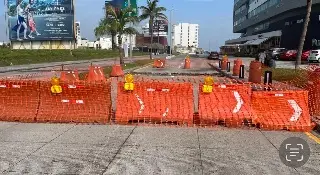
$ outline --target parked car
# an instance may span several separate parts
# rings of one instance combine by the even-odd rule
[[[218,60],[219,58],[219,53],[217,52],[211,52],[209,56],[208,57],[209,60]]]
[[[286,51],[282,53],[281,52],[280,59],[283,60],[295,60],[297,55],[297,50],[288,50]]]
[[[308,61],[311,62],[316,62],[320,63],[320,50],[312,50],[308,58]]]
[[[283,60],[296,60],[297,54],[298,51],[296,50],[288,50],[284,52],[280,55],[280,59]],[[309,56],[310,52],[309,50],[306,50],[302,52],[302,55],[301,60],[303,61],[307,61]]]
[[[287,51],[287,49],[283,48],[271,48],[273,49],[269,49],[267,52],[267,59],[271,59],[278,60],[280,59],[281,54]]]

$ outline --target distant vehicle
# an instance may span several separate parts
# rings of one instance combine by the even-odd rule
[[[320,50],[312,50],[308,58],[308,61],[311,62],[316,62],[320,63]]]
[[[211,52],[209,56],[208,57],[209,60],[218,60],[219,58],[219,53],[217,52]]]
[[[284,52],[280,55],[280,59],[283,60],[296,60],[297,54],[297,50],[288,50]],[[310,53],[310,51],[308,50],[304,51],[303,50],[301,60],[303,61],[307,61]]]
[[[280,59],[280,55],[288,50],[284,48],[273,48],[268,50],[266,55],[267,57],[267,59],[271,59],[278,60]]]
[[[283,60],[295,60],[297,55],[297,50],[288,50],[286,51],[282,53],[281,52],[280,59]]]

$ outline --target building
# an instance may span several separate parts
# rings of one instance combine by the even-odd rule
[[[193,47],[198,48],[199,46],[199,42],[198,38],[199,34],[199,26],[198,24],[180,23],[178,24],[173,26],[173,44],[174,46]]]
[[[160,21],[156,21],[153,27],[153,43],[158,43],[162,45],[163,46],[167,46],[168,44],[167,38],[168,34],[168,25],[167,21],[163,20],[158,20]],[[142,26],[142,32],[146,42],[146,44],[149,44],[151,41],[151,37],[150,32],[149,25],[148,23]]]
[[[234,0],[233,23],[233,32],[242,34],[239,38],[226,41],[225,43],[229,48],[233,45],[241,45],[241,50],[248,52],[253,52],[261,49],[265,49],[273,47],[280,47],[290,49],[297,49],[298,47],[303,27],[307,9],[306,6],[308,1],[304,0]],[[304,47],[304,49],[314,49],[318,48],[318,40],[320,40],[320,34],[319,30],[320,26],[320,0],[313,0],[312,12],[310,17],[310,21]],[[225,46],[221,48],[227,48]]]
[[[76,22],[75,25],[75,36],[77,48],[80,46],[81,46],[81,35],[80,26],[80,22]]]
[[[105,49],[112,49],[112,40],[111,36],[107,35],[106,36],[98,38],[97,41],[94,42],[94,48]],[[121,46],[122,45],[126,42],[129,44],[130,43],[129,41],[130,35],[123,35],[122,38],[122,42]],[[131,35],[132,39],[131,44],[132,42],[132,47],[136,47],[136,35]],[[116,35],[115,39],[115,43],[118,47],[118,40]]]

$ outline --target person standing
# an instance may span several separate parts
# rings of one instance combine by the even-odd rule
[[[20,33],[23,32],[24,34],[24,38],[25,40],[28,39],[26,35],[27,35],[27,25],[25,19],[26,18],[24,9],[21,6],[21,5],[23,1],[24,0],[17,0],[17,5],[16,9],[17,15],[17,25],[14,26],[12,30],[16,31],[17,33],[17,39],[18,41],[22,41],[22,39],[20,39]]]
[[[32,10],[31,5],[33,4],[33,0],[29,0],[29,4],[26,6],[25,11],[28,15],[28,25],[30,29],[30,32],[28,36],[29,38],[33,39],[34,37],[32,35],[34,31],[38,37],[39,36],[42,34],[38,33],[38,32],[36,28],[36,24],[34,20],[33,12],[33,8]]]

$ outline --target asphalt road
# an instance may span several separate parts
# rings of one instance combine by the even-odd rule
[[[241,129],[229,129],[217,127],[213,128],[189,128],[138,126],[96,125],[52,124],[22,124],[1,122],[0,127],[0,158],[0,170],[1,174],[103,174],[165,174],[190,174],[194,175],[211,174],[291,174],[320,174],[320,145],[303,133],[278,132]],[[311,148],[311,156],[307,164],[300,168],[290,168],[281,163],[278,153],[280,144],[287,138],[293,136],[300,137],[306,140]]]

